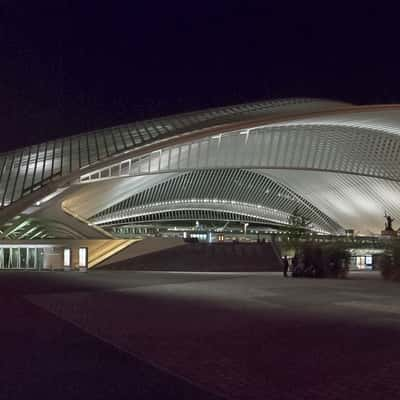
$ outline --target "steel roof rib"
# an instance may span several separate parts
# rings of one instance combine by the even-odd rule
[[[183,216],[181,204],[195,198],[211,204],[213,199],[223,205],[223,201],[237,201],[235,211],[229,211],[226,203],[226,212],[239,213],[243,219],[243,209],[251,208],[253,217],[259,218],[266,209],[273,210],[283,220],[297,208],[321,230],[336,232],[349,224],[366,231],[377,230],[379,214],[387,208],[396,219],[400,218],[400,105],[355,106],[345,103],[315,99],[285,99],[269,102],[261,101],[211,109],[132,123],[50,141],[1,154],[0,192],[2,209],[19,204],[23,198],[25,202],[53,182],[69,182],[70,177],[84,177],[89,183],[117,177],[121,174],[121,164],[128,161],[131,166],[126,183],[135,174],[139,176],[155,174],[155,179],[143,190],[118,201],[114,198],[110,207],[101,207],[92,214],[93,219],[118,214],[119,221],[146,204],[155,210],[154,204],[160,203],[165,207],[156,212],[163,214],[167,202],[174,201]],[[361,222],[370,215],[372,223]],[[178,173],[166,179],[162,174]],[[360,207],[356,206],[353,199],[359,199]]]

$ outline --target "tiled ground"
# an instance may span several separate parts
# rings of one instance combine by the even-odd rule
[[[106,399],[117,387],[114,398],[130,397],[143,386],[143,398],[210,398],[214,395],[235,399],[400,399],[400,393],[400,285],[381,281],[377,274],[354,274],[347,280],[286,279],[275,273],[243,274],[199,274],[128,272],[94,272],[87,274],[1,274],[0,285],[3,304],[0,309],[8,309],[10,302],[27,302],[17,316],[8,315],[10,322],[18,318],[19,323],[9,334],[17,347],[20,338],[22,347],[29,353],[35,345],[36,357],[29,362],[42,372],[33,372],[34,386],[41,387],[54,378],[54,364],[60,371],[60,375],[79,391],[80,386],[101,396],[95,384],[98,380]],[[6,376],[16,376],[19,366],[16,360]],[[20,370],[20,380],[30,371],[26,366]],[[17,359],[23,362],[22,350],[16,349]],[[107,387],[105,375],[113,383]],[[43,363],[38,355],[46,353]],[[89,378],[79,380],[80,373]]]

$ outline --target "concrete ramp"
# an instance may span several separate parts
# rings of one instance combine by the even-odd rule
[[[122,251],[138,241],[134,240],[95,240],[89,241],[89,252],[88,267],[92,268],[99,264],[108,260],[119,254]]]
[[[113,270],[134,270],[173,271],[216,272],[235,272],[278,271],[282,270],[281,262],[271,243],[242,243],[238,244],[226,243],[185,243],[180,240],[170,239],[148,240],[147,239],[130,246],[114,256],[108,259],[106,263],[101,263],[97,267]]]
[[[149,254],[158,253],[165,250],[178,247],[187,245],[182,239],[168,238],[148,238],[141,240],[127,246],[122,250],[116,253],[116,254],[97,264],[96,267],[105,267],[116,264],[121,265],[131,265],[133,261],[136,257],[141,257]]]

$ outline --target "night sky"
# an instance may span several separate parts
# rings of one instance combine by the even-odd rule
[[[265,99],[299,96],[331,98],[356,103],[400,103],[400,18],[397,10],[386,8],[379,1],[373,6],[349,1],[347,7],[331,6],[337,2],[324,2],[318,7],[306,7],[304,2],[295,8],[291,3],[262,1],[172,1],[67,1],[63,0],[39,1],[0,0],[0,118],[1,140],[0,152],[49,139],[136,120],[209,107]]]

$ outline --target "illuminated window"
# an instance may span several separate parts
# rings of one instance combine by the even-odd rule
[[[87,249],[86,247],[83,247],[79,248],[79,267],[87,267]]]
[[[70,267],[71,265],[71,249],[69,248],[65,248],[64,251],[64,266],[66,267]]]

